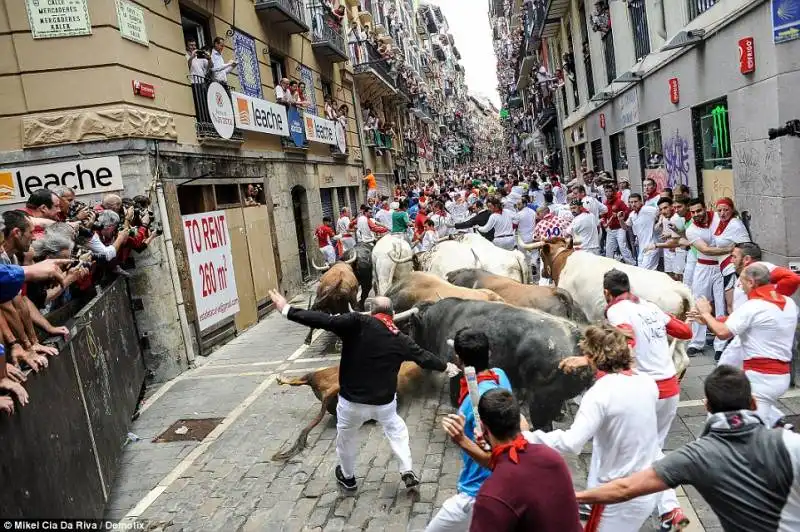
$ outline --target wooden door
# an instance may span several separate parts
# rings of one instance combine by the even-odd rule
[[[224,209],[227,219],[231,241],[231,246],[236,283],[239,300],[240,311],[234,316],[234,322],[238,334],[257,322],[257,309],[251,264],[251,259],[247,239],[243,208]]]
[[[268,290],[273,289],[278,289],[278,281],[275,256],[270,228],[268,211],[266,206],[244,207],[244,219],[255,299],[259,307],[268,297]]]

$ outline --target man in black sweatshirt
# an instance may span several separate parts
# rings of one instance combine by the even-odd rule
[[[477,213],[469,219],[463,222],[454,224],[456,229],[469,229],[475,227],[479,227],[487,224],[492,213],[487,209],[485,209],[482,200],[475,201],[475,206]],[[494,240],[494,229],[491,229],[487,232],[483,233],[479,233],[491,242]]]
[[[358,431],[362,424],[372,419],[380,423],[394,453],[400,462],[401,477],[407,488],[415,487],[420,482],[413,471],[408,431],[403,419],[397,414],[396,401],[397,376],[402,362],[411,361],[426,369],[445,371],[454,376],[459,370],[436,355],[423,349],[394,326],[392,302],[386,297],[375,297],[368,306],[370,315],[355,312],[333,315],[291,307],[282,295],[272,289],[270,296],[277,310],[290,320],[313,328],[329,330],[342,339],[342,350],[339,369],[340,388],[337,409],[337,437],[336,450],[339,463],[335,472],[338,484],[349,491],[356,490],[355,465],[358,449]]]

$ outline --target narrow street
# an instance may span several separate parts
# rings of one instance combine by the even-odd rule
[[[422,480],[418,494],[407,494],[401,485],[389,447],[378,425],[365,425],[362,430],[363,440],[357,471],[359,490],[353,498],[340,493],[335,483],[335,420],[329,415],[310,433],[308,449],[285,463],[270,460],[275,452],[293,442],[299,432],[318,411],[319,404],[308,387],[279,386],[275,380],[278,375],[296,376],[337,363],[333,337],[319,332],[309,348],[302,346],[307,330],[274,314],[201,362],[200,366],[151,391],[131,431],[142,440],[128,442],[107,510],[107,518],[146,520],[151,530],[228,530],[232,531],[353,530],[421,531],[445,499],[454,493],[460,465],[459,452],[439,428],[439,417],[451,411],[441,377],[431,377],[416,398],[403,400],[399,411],[408,424],[415,467]],[[665,448],[673,449],[698,436],[705,418],[702,403],[702,377],[712,368],[710,357],[695,358],[683,385],[681,408]],[[202,441],[151,442],[179,419],[223,418],[221,423]],[[692,488],[680,493],[682,505],[693,520],[691,532],[721,530],[715,517]],[[584,484],[589,456],[588,449],[579,458],[567,457],[577,487]],[[785,410],[800,413],[800,398],[784,399]]]

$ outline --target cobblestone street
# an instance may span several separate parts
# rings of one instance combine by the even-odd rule
[[[357,530],[417,531],[423,529],[440,504],[454,492],[460,465],[459,453],[440,428],[438,418],[450,411],[442,376],[431,376],[413,399],[401,400],[400,413],[408,425],[415,468],[423,481],[417,493],[408,493],[402,488],[396,463],[379,426],[367,425],[362,428],[362,447],[357,468],[358,492],[352,497],[340,494],[334,479],[335,455],[335,420],[328,414],[310,435],[307,449],[287,462],[272,462],[273,453],[293,442],[299,432],[319,410],[319,403],[308,387],[279,386],[276,381],[277,374],[296,376],[337,363],[332,337],[320,332],[310,348],[301,347],[307,330],[273,313],[259,324],[202,361],[202,365],[151,392],[131,430],[140,440],[127,443],[122,466],[111,492],[106,516],[116,519],[138,519],[148,522],[151,530],[224,530],[228,531]],[[703,425],[702,378],[711,368],[710,358],[695,359],[684,383],[680,419],[676,419],[667,447],[674,448],[697,436]],[[177,420],[200,418],[225,418],[202,442],[151,443],[154,439]],[[680,499],[694,523],[690,531],[721,531],[715,517],[691,488]],[[585,453],[578,457],[567,457],[577,487],[585,482],[589,454]],[[796,398],[784,401],[788,411],[798,404]]]

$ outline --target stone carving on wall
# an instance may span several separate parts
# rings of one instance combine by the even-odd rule
[[[58,114],[31,116],[23,119],[23,147],[30,147],[121,138],[154,138],[176,140],[177,136],[174,120],[171,114],[124,105],[105,109],[76,111]]]

